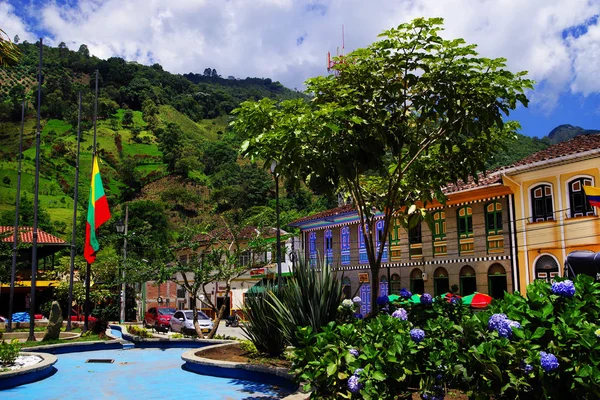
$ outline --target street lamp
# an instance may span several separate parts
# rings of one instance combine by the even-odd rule
[[[128,204],[126,204],[125,215],[125,222],[119,220],[116,224],[116,230],[118,234],[124,234],[123,257],[122,280],[120,302],[120,323],[123,324],[125,320],[125,305],[126,295],[125,272],[125,267],[127,255],[127,240],[128,218]]]
[[[277,268],[277,281],[278,289],[281,289],[281,277],[282,273],[281,266],[281,247],[280,224],[279,199],[279,174],[276,173],[277,161],[273,160],[270,168],[271,172],[274,176],[275,181],[276,199],[276,240]]]

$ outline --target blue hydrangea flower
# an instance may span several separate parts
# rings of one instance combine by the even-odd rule
[[[389,299],[387,295],[385,295],[377,297],[377,304],[380,306],[384,306],[388,304],[389,303]]]
[[[358,350],[353,348],[354,349],[350,349],[349,352],[351,354],[355,357],[358,357],[359,356],[359,352]]]
[[[363,315],[360,313],[356,313],[355,312],[354,317],[358,319],[363,319]]]
[[[354,374],[352,375],[359,376],[363,371],[363,369],[361,368],[357,368],[354,372]]]
[[[453,296],[450,301],[452,305],[458,305],[460,303],[460,299],[458,297],[454,296]]]
[[[569,298],[573,297],[576,291],[573,282],[570,280],[566,280],[559,282],[552,282],[552,291],[554,294]]]
[[[412,293],[405,288],[402,288],[400,291],[400,297],[405,298],[410,298],[412,295]]]
[[[412,340],[417,343],[421,342],[425,337],[425,333],[422,329],[416,328],[415,328],[410,331],[410,335]]]
[[[529,364],[523,363],[523,365],[522,367],[525,373],[527,373],[527,374],[533,371],[533,366]]]
[[[399,308],[392,313],[392,317],[400,319],[405,321],[406,319],[407,321],[407,312],[405,309],[401,308]]]
[[[360,304],[362,301],[360,297],[358,296],[356,296],[351,300],[355,303]]]
[[[522,327],[517,321],[513,321],[507,318],[506,314],[493,314],[488,321],[488,329],[497,331],[500,337],[511,338],[513,334],[513,328],[518,329]]]
[[[433,301],[432,297],[430,294],[426,293],[422,295],[420,299],[421,304],[426,305],[431,305]]]
[[[541,351],[540,352],[540,363],[543,369],[547,372],[549,372],[558,368],[559,367],[559,363],[555,355]]]
[[[348,389],[353,393],[358,393],[360,390],[362,386],[359,381],[359,377],[356,375],[352,375],[348,380]]]
[[[342,306],[346,308],[353,308],[354,306],[354,304],[352,300],[348,299],[344,299],[342,302]]]

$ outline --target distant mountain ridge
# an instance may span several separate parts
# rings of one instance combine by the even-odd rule
[[[569,124],[562,124],[553,129],[548,135],[548,138],[552,144],[553,144],[569,140],[576,136],[581,135],[593,134],[600,133],[600,130],[590,129],[584,129],[578,126],[574,126]]]

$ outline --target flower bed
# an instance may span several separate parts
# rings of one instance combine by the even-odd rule
[[[584,275],[573,282],[566,280],[549,284],[538,282],[529,285],[526,298],[516,294],[506,294],[504,299],[492,303],[487,311],[473,313],[458,301],[449,301],[422,296],[420,304],[390,303],[383,298],[377,300],[382,314],[370,319],[353,318],[354,307],[347,301],[341,305],[341,319],[326,326],[322,332],[316,333],[310,328],[300,328],[300,343],[294,355],[294,371],[298,379],[319,398],[355,398],[378,399],[410,397],[416,390],[423,399],[443,399],[450,388],[457,389],[474,399],[501,398],[547,398],[551,399],[580,398],[600,398],[600,286]]]

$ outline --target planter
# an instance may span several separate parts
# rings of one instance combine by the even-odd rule
[[[21,352],[20,355],[30,355],[40,357],[41,361],[34,365],[28,366],[15,370],[0,372],[0,390],[6,389],[25,384],[41,380],[54,374],[56,370],[53,366],[57,361],[57,357],[53,355],[49,354],[33,352]]]

